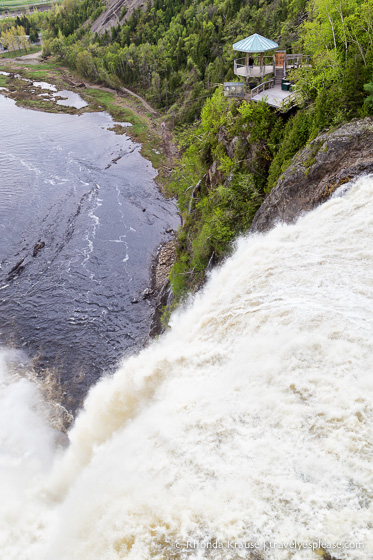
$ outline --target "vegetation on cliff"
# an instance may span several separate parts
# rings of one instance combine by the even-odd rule
[[[173,188],[179,199],[185,225],[179,234],[178,257],[171,275],[172,285],[177,299],[199,286],[210,263],[220,261],[230,250],[231,242],[238,233],[247,231],[255,212],[291,162],[294,155],[322,132],[354,118],[371,114],[373,107],[372,96],[373,54],[372,43],[373,3],[326,0],[316,0],[306,5],[302,25],[298,28],[299,39],[295,49],[312,55],[312,67],[296,71],[294,77],[303,100],[302,105],[288,115],[282,115],[262,103],[258,104],[226,100],[219,89],[206,103],[198,123],[183,129],[180,139],[181,146],[185,149]],[[314,161],[310,156],[309,168]]]
[[[121,23],[100,35],[91,33],[90,24],[104,8],[101,0],[66,0],[61,7],[56,7],[46,18],[44,52],[57,54],[62,61],[90,80],[116,88],[126,85],[145,96],[150,103],[162,111],[170,126],[174,126],[182,157],[169,188],[178,198],[183,220],[178,239],[177,258],[170,278],[178,301],[202,283],[207,268],[227,255],[237,234],[247,231],[259,206],[289,165],[294,155],[321,132],[357,117],[369,115],[373,109],[373,0],[166,0],[149,2],[143,10],[135,10],[127,19],[123,10]],[[264,103],[257,104],[224,99],[220,84],[234,78],[232,43],[254,32],[258,32],[277,41],[282,48],[311,55],[313,67],[295,70],[293,75],[303,103],[289,114],[281,114]]]
[[[179,136],[184,153],[172,189],[177,194],[185,225],[179,234],[178,257],[171,276],[172,286],[178,299],[202,283],[208,263],[220,261],[230,250],[231,242],[237,234],[247,230],[256,211],[291,162],[294,155],[322,132],[357,117],[368,115],[373,109],[372,95],[373,53],[372,45],[373,3],[326,0],[317,0],[307,4],[302,25],[298,28],[299,38],[296,49],[312,55],[312,68],[297,69],[294,76],[303,100],[301,107],[286,115],[276,112],[264,103],[257,104],[224,99],[220,88],[203,107],[200,122],[185,128]],[[307,166],[312,166],[313,160],[311,156]]]
[[[113,87],[124,84],[142,94],[156,107],[165,111],[173,125],[183,122],[192,122],[199,116],[204,100],[213,93],[217,83],[234,78],[232,43],[238,38],[257,32],[270,36],[282,38],[282,46],[289,47],[296,37],[297,20],[305,0],[296,0],[296,4],[287,0],[264,1],[260,0],[156,0],[148,3],[145,10],[138,9],[110,31],[100,35],[91,33],[89,23],[82,28],[79,14],[83,13],[93,21],[102,7],[99,0],[83,0],[74,7],[73,0],[65,1],[64,5],[49,16],[48,32],[44,46],[45,52],[57,53],[65,62],[91,80],[96,80]],[[288,28],[282,29],[284,21],[288,21]]]

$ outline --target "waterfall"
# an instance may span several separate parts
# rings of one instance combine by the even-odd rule
[[[340,188],[330,200],[292,225],[279,225],[266,235],[250,235],[239,239],[233,255],[212,272],[205,288],[172,317],[171,330],[143,351],[123,362],[114,376],[105,378],[92,388],[70,434],[70,448],[53,456],[53,434],[37,403],[41,399],[30,382],[14,377],[2,365],[1,404],[1,456],[0,549],[7,560],[102,560],[249,559],[320,559],[320,547],[341,560],[369,560],[373,557],[372,518],[372,436],[373,246],[373,178],[368,176]]]

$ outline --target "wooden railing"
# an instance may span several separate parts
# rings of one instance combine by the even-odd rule
[[[241,58],[243,59],[238,59],[234,60],[234,71],[235,75],[238,67],[239,68],[246,67],[246,64],[239,62],[241,61],[245,61],[245,58]]]
[[[287,67],[292,66],[296,68],[306,65],[310,65],[311,61],[311,55],[295,54],[286,54],[285,57]],[[245,67],[249,67],[246,62],[246,57],[242,57],[234,60],[234,69]],[[274,59],[273,55],[267,55],[263,57],[263,66],[269,66],[274,65]],[[253,67],[259,67],[261,60],[259,55],[250,55],[254,62]]]
[[[263,56],[262,61],[260,55],[250,55],[253,60],[253,64],[248,66],[246,57],[240,58],[234,60],[234,72],[237,76],[237,69],[245,69],[245,73],[239,73],[242,75],[250,76],[251,74],[250,70],[255,69],[254,75],[258,76],[263,73],[258,69],[262,69],[265,74],[265,68],[269,66],[273,67],[273,71],[275,71],[274,59],[273,55],[271,56]]]
[[[282,101],[280,109],[281,112],[287,112],[292,106],[296,104],[298,96],[297,92],[293,91],[291,94]]]
[[[263,56],[263,65],[271,65],[273,62],[273,55],[265,55],[267,56]],[[254,66],[260,66],[260,55],[254,54],[248,56],[251,58],[254,60]],[[238,64],[240,66],[246,66],[246,57],[242,57],[242,58],[237,59],[236,58],[234,62]]]
[[[263,82],[251,90],[251,98],[266,90],[267,89],[273,88],[275,85],[275,81],[276,80],[272,79],[265,82]]]
[[[286,65],[288,69],[290,67],[297,68],[304,66],[309,66],[311,62],[311,58],[310,55],[296,54],[289,54],[287,55],[286,56]]]

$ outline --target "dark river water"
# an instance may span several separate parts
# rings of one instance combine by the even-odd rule
[[[41,370],[53,368],[66,392],[66,404],[72,409],[79,405],[87,390],[103,373],[112,371],[121,357],[141,347],[148,335],[153,311],[150,301],[138,297],[150,284],[150,265],[159,245],[171,237],[165,230],[178,227],[179,222],[174,201],[163,199],[154,181],[156,173],[151,164],[139,154],[140,146],[124,135],[120,136],[108,130],[114,123],[107,113],[86,113],[80,116],[64,114],[51,114],[27,110],[16,106],[14,101],[0,96],[0,344],[25,350],[27,355],[36,360]]]

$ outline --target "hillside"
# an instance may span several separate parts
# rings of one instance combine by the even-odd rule
[[[152,105],[166,112],[172,126],[185,122],[193,122],[199,115],[205,99],[214,92],[217,84],[234,78],[233,61],[236,56],[232,48],[234,42],[248,34],[257,32],[273,38],[284,48],[289,48],[298,37],[299,24],[306,16],[304,10],[305,0],[288,1],[282,0],[251,2],[244,0],[217,0],[212,4],[205,0],[198,2],[187,0],[166,1],[158,0],[147,4],[143,12],[139,7],[131,12],[136,3],[127,3],[111,5],[107,8],[100,0],[84,0],[78,3],[65,2],[65,7],[49,17],[45,45],[45,52],[57,53],[65,63],[75,68],[85,77],[103,82],[112,87],[124,85],[147,97]],[[123,20],[108,31],[108,26],[123,14]],[[125,16],[122,8],[128,9]]]
[[[129,18],[134,11],[139,8],[143,10],[146,4],[146,0],[107,0],[105,3],[105,11],[91,24],[91,31],[94,33],[102,33],[107,30],[109,31],[111,27],[115,26]]]
[[[161,112],[169,128],[173,130],[178,140],[182,158],[168,190],[178,198],[184,224],[179,232],[176,261],[171,277],[173,291],[179,300],[203,283],[207,269],[222,260],[229,252],[236,236],[248,230],[257,210],[290,164],[295,154],[324,131],[352,120],[372,114],[373,108],[373,0],[258,0],[164,0],[158,0],[136,9],[108,31],[93,33],[85,23],[89,21],[95,26],[109,15],[99,0],[84,0],[76,4],[65,1],[64,7],[48,16],[44,52],[57,54],[61,61],[89,80],[117,89],[126,86],[140,94]],[[233,60],[240,55],[232,50],[233,43],[255,32],[275,40],[282,49],[311,55],[312,67],[294,70],[291,76],[303,101],[296,110],[283,115],[265,104],[225,99],[220,83],[237,79],[233,72]]]

